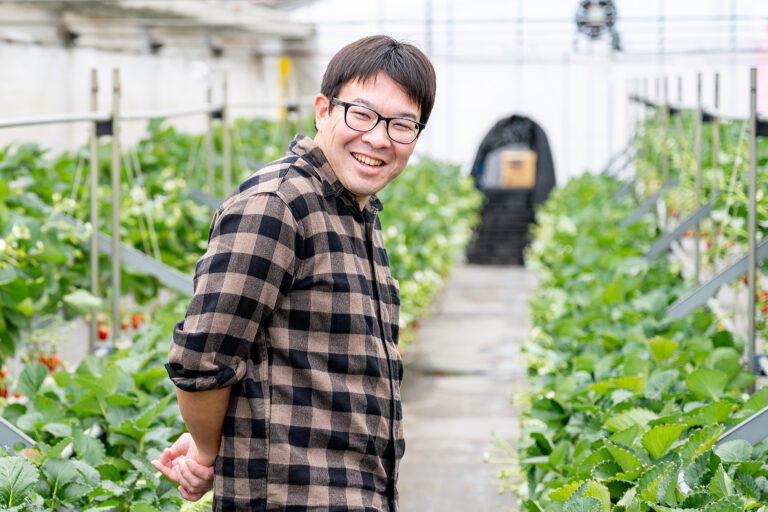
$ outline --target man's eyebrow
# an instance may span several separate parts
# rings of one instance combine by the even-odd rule
[[[417,115],[411,111],[403,111],[391,117],[409,118],[414,120],[418,119]],[[376,111],[375,106],[364,98],[357,97],[350,102],[353,103],[358,103],[368,107]]]

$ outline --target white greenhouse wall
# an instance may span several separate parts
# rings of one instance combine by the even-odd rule
[[[684,104],[695,105],[695,74],[704,73],[704,105],[712,105],[713,73],[721,73],[721,109],[736,114],[747,114],[749,66],[759,66],[759,102],[768,113],[768,74],[764,72],[768,57],[759,55],[768,45],[766,22],[768,3],[745,0],[685,0],[650,2],[615,0],[619,15],[618,28],[628,51],[611,55],[606,38],[590,44],[583,36],[576,37],[573,21],[577,0],[549,0],[541,3],[528,0],[390,0],[386,2],[358,2],[351,0],[320,0],[293,12],[294,21],[316,21],[320,72],[330,56],[347,43],[366,35],[384,33],[416,44],[430,54],[438,75],[437,97],[431,120],[415,152],[459,163],[469,169],[481,139],[498,119],[516,113],[528,115],[541,124],[549,136],[559,184],[587,170],[601,170],[611,155],[625,146],[636,109],[629,106],[626,99],[635,79],[647,78],[650,97],[655,94],[655,76],[668,75],[671,99],[677,100],[677,76],[684,76]],[[660,16],[695,18],[660,26]],[[734,13],[740,24],[729,26],[727,20]],[[640,21],[622,23],[622,17]],[[523,19],[522,30],[515,21]],[[549,25],[541,20],[554,20]]]
[[[92,67],[98,70],[100,111],[109,112],[112,102],[112,69],[119,68],[122,85],[122,113],[175,110],[205,106],[208,84],[213,83],[214,102],[220,102],[222,72],[227,70],[230,101],[279,100],[279,58],[238,55],[218,59],[193,57],[166,53],[161,55],[141,54],[106,51],[86,48],[66,49],[61,47],[0,43],[0,119],[85,112],[90,110],[90,75]],[[0,148],[12,143],[35,142],[54,151],[70,150],[86,143],[89,130],[88,122],[0,129]],[[176,119],[172,122],[180,130],[203,133],[208,123],[203,115]],[[121,142],[130,145],[145,134],[146,123],[130,121],[124,124]],[[231,111],[233,117],[247,116],[278,117],[278,107]],[[298,73],[304,73],[299,65]]]

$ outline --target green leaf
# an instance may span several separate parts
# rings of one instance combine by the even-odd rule
[[[590,480],[588,483],[583,495],[585,497],[592,497],[600,500],[602,508],[602,512],[611,512],[611,499],[609,490],[606,486],[599,482]]]
[[[618,432],[617,432],[610,437],[610,440],[615,443],[622,445],[626,447],[631,447],[637,439],[641,431],[640,426],[634,425],[626,429]]]
[[[702,512],[743,512],[745,509],[743,500],[737,496],[733,496],[710,503]]]
[[[41,430],[48,432],[57,437],[67,437],[71,436],[71,428],[69,425],[60,423],[49,423],[44,425]]]
[[[136,421],[136,426],[141,429],[149,428],[155,420],[167,407],[171,400],[175,399],[175,395],[169,394],[162,399],[149,406],[145,411]]]
[[[666,472],[664,478],[659,486],[657,493],[657,499],[666,505],[673,506],[677,505],[679,501],[678,498],[679,491],[677,485],[680,471],[679,464],[674,464],[669,471]],[[681,495],[680,500],[683,499]]]
[[[47,458],[41,466],[41,471],[51,486],[52,489],[56,490],[57,496],[62,497],[62,492],[66,485],[77,480],[78,476],[78,472],[71,460],[52,458]]]
[[[75,453],[87,463],[93,465],[98,465],[103,461],[105,454],[105,449],[102,443],[99,439],[89,436],[78,430],[73,433],[73,446]]]
[[[130,510],[132,512],[162,512],[155,507],[145,503],[137,503],[132,506]]]
[[[610,479],[622,472],[621,466],[615,462],[611,461],[605,461],[598,464],[593,467],[590,473],[592,477],[598,480],[605,480]]]
[[[676,442],[685,428],[683,425],[674,425],[667,424],[663,425],[657,425],[646,432],[642,439],[642,444],[654,460],[663,456],[674,442]]]
[[[727,383],[728,379],[727,375],[719,370],[707,369],[700,369],[694,371],[687,376],[686,383],[688,389],[700,398],[708,398],[716,401],[721,397]]]
[[[728,497],[733,494],[733,489],[732,482],[721,463],[718,467],[707,488],[712,496],[717,499]]]
[[[601,500],[593,497],[581,497],[569,503],[564,507],[563,512],[600,512],[602,508]]]
[[[657,418],[657,415],[648,409],[638,408],[634,408],[619,413],[612,416],[605,422],[605,428],[612,432],[616,432],[624,430],[635,425],[644,426],[649,422]]]
[[[725,401],[718,401],[688,412],[685,416],[685,424],[690,425],[699,425],[704,426],[725,422],[733,410],[733,404]]]
[[[534,403],[529,414],[534,418],[544,421],[562,420],[565,416],[565,411],[559,403],[552,399],[542,399]]]
[[[92,313],[100,309],[102,305],[102,300],[83,289],[76,289],[76,290],[62,297],[62,302],[67,313],[72,316],[81,316]]]
[[[713,501],[711,497],[706,490],[695,490],[687,495],[685,499],[681,505],[684,509],[701,509]]]
[[[747,440],[732,440],[719,445],[714,448],[714,452],[720,457],[723,462],[743,462],[750,461],[752,457],[752,446]]]
[[[684,473],[684,480],[691,488],[695,488],[707,485],[710,481],[720,463],[720,458],[710,450],[708,450],[695,458],[692,463],[685,468]]]
[[[724,430],[724,426],[720,425],[713,425],[715,426],[704,427],[693,432],[680,450],[680,454],[684,463],[689,462],[711,448],[718,439]]]
[[[24,503],[39,477],[38,469],[32,464],[22,457],[0,457],[0,502],[3,506],[12,507]]]
[[[549,464],[556,468],[564,464],[568,455],[569,451],[570,444],[566,441],[561,441],[549,455]]]
[[[0,285],[4,285],[12,282],[18,278],[18,274],[15,268],[9,265],[5,265],[0,268]]]
[[[543,512],[543,510],[534,500],[528,499],[523,502],[520,509],[524,512]]]
[[[741,354],[731,347],[720,347],[713,350],[707,359],[708,365],[714,369],[719,370],[726,374],[729,380],[733,379],[741,370],[742,366],[740,362]]]
[[[49,371],[47,367],[37,362],[33,362],[25,367],[18,379],[17,390],[25,396],[29,398],[34,398],[42,383]]]
[[[657,337],[650,340],[649,344],[652,354],[657,365],[661,365],[668,360],[677,349],[678,348],[678,344],[671,340],[661,337]]]
[[[624,472],[629,472],[640,468],[642,465],[638,458],[629,451],[609,441],[606,441],[606,447],[614,459],[621,467]]]
[[[760,490],[755,482],[755,479],[751,475],[738,470],[734,476],[734,481],[741,492],[753,498],[757,499],[760,495]]]
[[[679,377],[679,371],[675,369],[670,369],[655,373],[649,378],[644,390],[645,393],[651,397],[658,398],[669,389],[671,385],[677,381]]]
[[[768,386],[764,386],[755,392],[743,405],[741,409],[745,411],[749,411],[752,413],[756,412],[768,406]]]
[[[72,462],[75,468],[82,478],[83,482],[93,489],[99,486],[101,482],[101,478],[99,472],[94,468],[92,466],[81,460],[73,460]]]
[[[583,481],[576,481],[564,485],[552,491],[547,495],[550,500],[560,502],[566,502],[581,485],[582,485]]]
[[[675,468],[674,464],[668,463],[654,466],[651,471],[645,473],[638,485],[641,489],[640,493],[640,497],[646,501],[653,502],[657,502],[660,489],[663,491],[661,487],[666,477]]]
[[[67,446],[72,443],[72,439],[68,437],[59,439],[57,443],[50,447],[46,450],[44,450],[45,458],[48,459],[60,458],[62,453]]]

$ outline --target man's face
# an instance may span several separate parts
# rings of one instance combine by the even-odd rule
[[[355,195],[362,210],[369,197],[382,189],[403,171],[414,149],[415,143],[407,144],[395,143],[387,134],[385,122],[381,121],[370,132],[359,132],[348,127],[344,119],[345,107],[336,105],[329,111],[330,99],[321,94],[315,98],[317,132],[315,139],[342,185]],[[420,117],[420,108],[405,92],[402,87],[384,73],[379,74],[364,84],[359,81],[348,82],[340,90],[337,97],[342,101],[364,105],[374,110],[384,117],[404,117],[418,121]]]

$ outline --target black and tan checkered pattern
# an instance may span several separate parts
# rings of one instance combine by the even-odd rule
[[[232,386],[231,399],[223,428],[221,447],[215,465],[215,511],[395,511],[398,462],[404,450],[399,386],[403,371],[397,348],[399,299],[398,283],[391,277],[377,212],[382,206],[374,195],[362,212],[351,194],[340,184],[315,141],[300,134],[292,143],[286,156],[252,175],[221,205],[212,222],[208,250],[198,263],[195,275],[195,293],[185,317],[175,328],[167,369],[175,385],[188,392]]]

